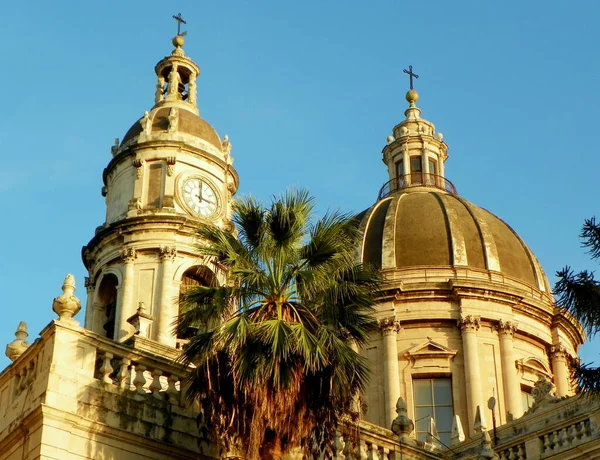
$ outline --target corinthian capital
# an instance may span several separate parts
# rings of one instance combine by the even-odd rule
[[[381,319],[378,321],[382,334],[397,333],[400,329],[400,322],[393,316],[392,316]]]
[[[549,350],[549,355],[552,361],[553,360],[557,359],[566,360],[569,355],[565,346],[559,343],[558,344],[552,345]]]
[[[121,257],[123,261],[127,263],[129,262],[133,262],[137,257],[137,253],[135,249],[130,247],[125,247],[121,252]]]
[[[160,256],[161,260],[171,260],[171,261],[175,260],[175,259],[177,255],[177,251],[176,247],[172,246],[164,246],[159,249]]]
[[[480,316],[469,315],[465,316],[462,316],[457,322],[459,329],[462,331],[471,332],[469,331],[476,332],[480,327],[481,320],[480,322]]]
[[[513,337],[518,328],[518,323],[510,321],[506,321],[501,319],[498,322],[495,327],[498,331],[501,336],[506,336]]]

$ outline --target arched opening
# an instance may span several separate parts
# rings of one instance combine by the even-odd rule
[[[198,286],[215,286],[217,282],[215,274],[210,269],[205,266],[195,266],[186,270],[182,275],[179,293],[179,298],[181,302],[182,296],[190,290]],[[183,333],[179,333],[177,336],[177,348],[182,348],[189,339],[195,335],[198,330],[199,329],[190,327]]]
[[[117,294],[118,278],[113,274],[108,274],[103,277],[99,287],[97,297],[100,309],[104,314],[100,322],[105,336],[111,339],[115,339],[115,322],[116,316]]]

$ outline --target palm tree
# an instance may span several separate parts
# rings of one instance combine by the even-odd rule
[[[355,222],[347,215],[332,212],[312,224],[314,201],[304,189],[285,193],[265,207],[248,197],[235,203],[233,220],[238,236],[210,225],[203,225],[196,231],[200,242],[198,252],[227,274],[228,282],[222,286],[200,286],[185,294],[177,327],[180,332],[198,328],[181,357],[183,364],[195,366],[188,379],[188,395],[200,401],[206,433],[220,442],[225,451],[240,450],[245,458],[279,458],[291,449],[300,448],[307,452],[315,445],[323,446],[330,441],[340,418],[357,415],[356,398],[364,388],[368,377],[367,361],[356,350],[377,327],[372,315],[379,286],[379,274],[374,270],[357,264],[355,257],[358,233]]]
[[[559,305],[565,308],[578,319],[588,334],[593,335],[600,331],[600,282],[595,278],[594,273],[586,270],[576,273],[568,266],[556,273],[558,280],[555,286],[554,291]],[[600,367],[594,367],[590,364],[583,364],[575,361],[572,365],[574,379],[582,390],[600,394]],[[585,220],[580,236],[582,242],[582,246],[587,248],[592,259],[596,260],[600,259],[600,224],[596,223],[595,218]]]

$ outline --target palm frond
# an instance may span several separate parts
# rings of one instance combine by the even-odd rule
[[[594,260],[600,258],[600,226],[596,222],[594,217],[591,218],[585,220],[580,236],[582,240],[582,247],[588,248],[588,252]]]
[[[557,297],[558,304],[566,309],[578,319],[589,334],[594,334],[600,327],[600,283],[594,277],[594,273],[585,271],[575,274],[570,267],[566,267],[555,274],[559,278],[555,285],[554,292]]]

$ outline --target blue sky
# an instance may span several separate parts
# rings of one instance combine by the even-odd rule
[[[240,192],[265,199],[291,185],[305,185],[318,199],[320,212],[333,207],[356,213],[372,204],[387,176],[380,153],[393,126],[402,119],[408,82],[401,70],[412,64],[421,78],[416,82],[424,117],[435,123],[451,150],[445,173],[465,198],[497,214],[517,231],[537,255],[553,284],[555,272],[568,263],[577,269],[596,269],[583,251],[577,238],[583,219],[596,213],[599,162],[597,140],[600,101],[598,3],[591,1],[436,1],[307,1],[299,2],[263,1],[195,2],[120,1],[86,2],[6,2],[0,22],[3,107],[0,111],[1,204],[0,238],[4,243],[0,260],[0,287],[3,301],[0,343],[9,343],[20,319],[28,321],[31,340],[55,316],[50,307],[67,272],[76,275],[81,300],[85,298],[80,251],[104,220],[104,201],[100,194],[102,171],[110,159],[110,146],[154,103],[154,64],[171,50],[170,39],[177,29],[171,15],[181,12],[188,22],[185,50],[202,68],[198,89],[200,112],[222,135],[229,134],[241,182]],[[597,341],[583,347],[584,361],[598,361]],[[9,362],[0,356],[0,369]]]

